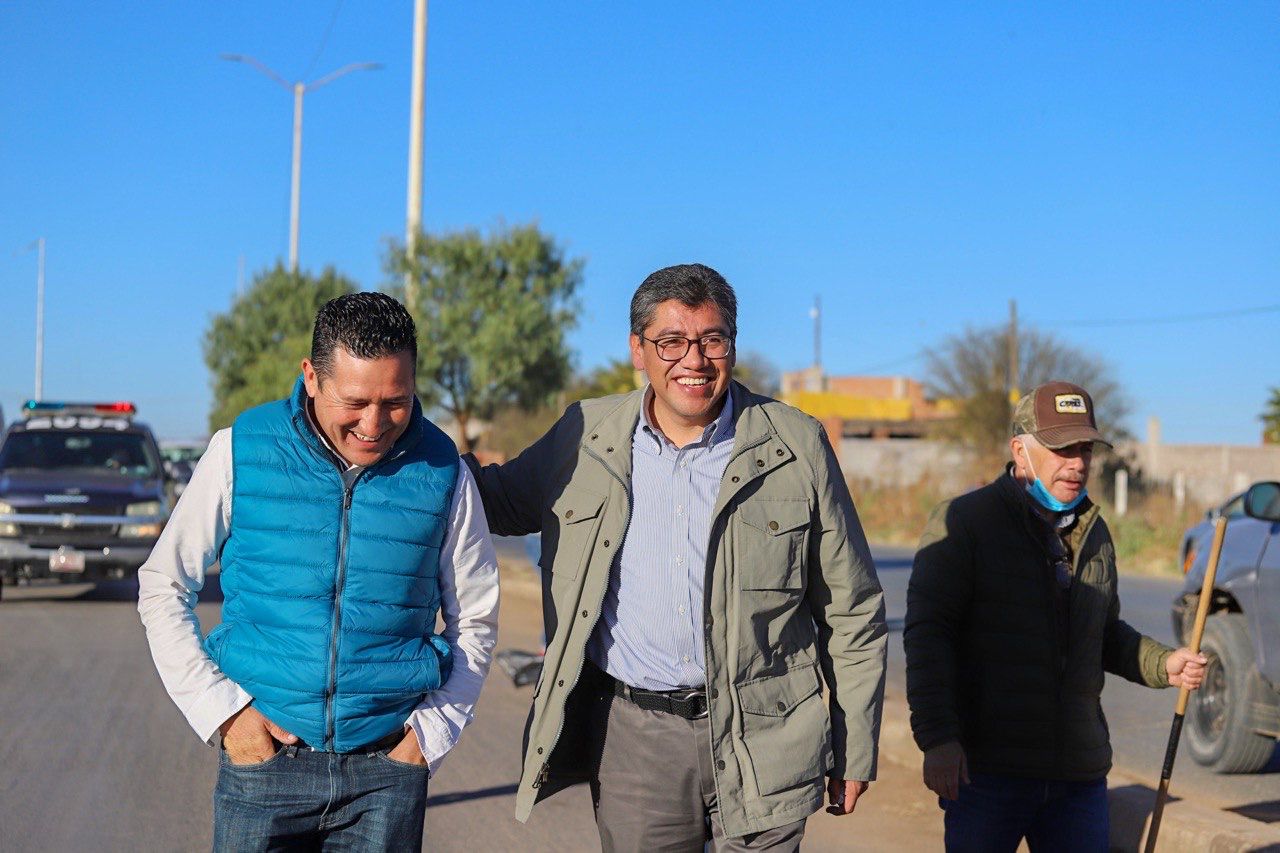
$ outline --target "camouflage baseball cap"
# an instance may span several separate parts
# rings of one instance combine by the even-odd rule
[[[1056,450],[1081,442],[1096,442],[1112,446],[1097,430],[1092,399],[1083,387],[1064,381],[1051,381],[1035,388],[1020,399],[1015,407],[1012,420],[1012,432],[1014,436],[1032,434],[1043,446]]]

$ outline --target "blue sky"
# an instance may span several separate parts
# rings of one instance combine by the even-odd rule
[[[1003,322],[1015,297],[1021,319],[1107,360],[1134,400],[1133,430],[1159,415],[1166,442],[1259,442],[1259,415],[1280,368],[1280,6],[1257,4],[913,4],[465,3],[438,0],[430,5],[424,219],[429,230],[537,221],[586,265],[582,322],[571,339],[582,369],[624,354],[629,294],[652,269],[698,259],[721,270],[740,292],[740,348],[765,352],[784,370],[811,361],[811,301],[823,296],[825,365],[831,373],[921,374],[920,350],[968,327]],[[378,61],[383,69],[346,76],[305,99],[300,262],[311,270],[331,264],[370,290],[384,283],[385,239],[404,234],[412,2],[97,3],[16,1],[0,4],[0,305],[0,402],[10,414],[33,388],[36,257],[22,249],[39,235],[48,238],[45,397],[134,399],[162,437],[203,434],[211,394],[199,344],[211,315],[230,306],[241,255],[249,277],[287,255],[292,96],[246,66],[219,60],[221,52],[252,54],[289,79],[313,80],[349,62]],[[1274,310],[1214,317],[1266,305]]]

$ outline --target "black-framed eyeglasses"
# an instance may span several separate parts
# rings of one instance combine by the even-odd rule
[[[687,338],[680,336],[666,336],[656,339],[650,339],[640,334],[641,341],[646,341],[654,345],[658,357],[664,361],[676,362],[684,358],[694,344],[698,345],[704,357],[711,359],[724,359],[731,353],[733,346],[732,338],[717,333],[696,338]]]

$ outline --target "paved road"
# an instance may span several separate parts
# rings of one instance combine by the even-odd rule
[[[210,849],[210,800],[217,767],[216,753],[198,742],[165,694],[153,669],[135,610],[136,584],[120,583],[6,589],[0,608],[0,851],[196,851]],[[530,700],[530,688],[516,688],[496,667],[481,696],[479,717],[432,780],[424,849],[446,853],[512,849],[566,853],[599,849],[586,788],[565,791],[540,805],[528,825],[520,826],[512,816],[519,765],[519,743]],[[810,822],[806,850],[849,850],[855,833],[858,849],[873,851],[930,850],[941,847],[941,819],[935,802],[918,782],[918,770],[884,764],[866,807],[847,819],[819,814]],[[527,567],[505,572],[499,648],[536,649],[540,631],[535,578]],[[220,598],[215,575],[197,611],[206,630],[218,622]]]
[[[136,587],[131,583],[7,589],[0,607],[0,851],[105,850],[208,850],[211,791],[217,766],[216,753],[199,743],[166,696],[152,668],[134,606]],[[597,848],[586,791],[566,791],[540,806],[528,827],[520,827],[511,816],[520,731],[528,708],[529,688],[517,689],[496,668],[481,700],[479,718],[432,781],[426,848],[441,851],[495,849],[518,845],[520,850],[565,852]],[[938,849],[941,823],[935,806],[918,782],[917,772],[885,764],[864,810],[848,820],[819,815],[811,822],[806,849],[815,850],[862,849]],[[1154,779],[1175,694],[1150,691],[1116,682],[1108,684],[1107,709],[1123,763]],[[1233,779],[1204,774],[1189,761],[1178,765],[1173,792],[1203,789],[1208,797],[1224,805],[1274,804],[1280,800],[1280,772]],[[504,605],[500,647],[529,648],[537,643],[538,620],[532,594],[534,581],[528,571],[511,573]],[[1127,615],[1139,626],[1167,639],[1166,609],[1174,583],[1127,579],[1122,584]],[[892,620],[901,620],[910,553],[883,549],[877,553]],[[206,629],[217,623],[221,598],[214,582],[197,610]],[[891,689],[902,692],[900,621],[896,621],[891,644]],[[520,550],[507,544],[505,554],[517,558]]]

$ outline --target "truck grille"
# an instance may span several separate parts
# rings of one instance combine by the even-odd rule
[[[16,512],[28,515],[46,515],[61,516],[66,514],[83,515],[109,515],[116,516],[123,515],[126,510],[124,504],[112,503],[94,503],[70,506],[45,504],[19,507]]]
[[[19,526],[20,538],[34,548],[57,548],[63,546],[90,549],[115,546],[121,544],[117,538],[118,526],[105,526],[86,529],[64,529],[58,526],[32,525],[23,524]]]

